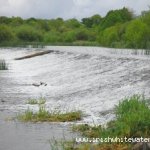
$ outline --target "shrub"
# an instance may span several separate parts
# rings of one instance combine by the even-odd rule
[[[9,41],[13,39],[13,34],[10,29],[10,28],[5,25],[0,25],[0,42],[2,42]]]
[[[127,44],[127,47],[134,48],[147,48],[147,45],[150,40],[150,30],[147,24],[146,24],[140,20],[138,19],[139,20],[135,20],[131,22],[130,23],[127,27],[125,35],[125,40]]]
[[[74,42],[76,39],[76,33],[73,31],[68,31],[70,32],[65,32],[63,35],[64,39],[63,37],[64,42]]]
[[[149,137],[150,133],[150,109],[148,106],[147,100],[142,96],[136,95],[133,96],[129,98],[126,98],[122,101],[119,102],[118,106],[116,106],[115,111],[116,115],[116,119],[107,123],[107,127],[105,128],[100,126],[96,127],[92,127],[88,125],[81,125],[74,128],[76,130],[81,132],[84,136],[91,137],[98,137],[98,136],[102,138],[109,137],[119,137],[123,138],[125,137],[129,138],[140,137]]]
[[[64,39],[61,39],[61,34],[56,31],[49,31],[51,32],[47,32],[44,36],[44,42],[47,43],[56,43],[61,41]]]
[[[22,41],[28,42],[32,42],[36,41],[41,42],[43,37],[42,38],[42,34],[38,31],[37,31],[31,27],[29,26],[22,26],[22,28],[21,26],[17,32],[17,37]]]

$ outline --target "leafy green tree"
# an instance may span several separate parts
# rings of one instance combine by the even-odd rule
[[[70,32],[65,32],[63,35],[64,38],[63,39],[64,42],[74,42],[76,39],[76,35],[75,31],[68,31]]]
[[[2,42],[9,41],[13,39],[13,34],[10,28],[5,25],[0,25],[0,44]]]
[[[37,31],[33,28],[29,26],[21,26],[17,32],[17,37],[22,41],[28,42],[39,41],[41,42],[43,37],[42,38],[42,34],[38,31]]]
[[[66,27],[71,29],[78,28],[82,25],[81,24],[77,19],[70,19],[65,21],[65,25]]]
[[[119,41],[119,37],[118,30],[116,26],[114,26],[106,29],[100,34],[99,39],[100,44],[104,46],[108,46],[113,47],[113,44],[114,42],[118,42]]]
[[[100,15],[95,15],[93,16],[88,18],[84,18],[83,17],[82,22],[86,27],[91,28],[92,26],[100,24],[100,23],[102,19]]]
[[[131,22],[130,23],[127,27],[125,35],[125,39],[127,44],[127,47],[136,48],[147,48],[147,44],[149,43],[150,39],[150,30],[148,25],[143,22],[139,19],[137,20],[135,20]]]
[[[61,34],[59,32],[53,31],[49,31],[51,32],[46,32],[44,36],[44,42],[47,43],[54,43],[61,42],[62,41]]]
[[[22,18],[18,17],[13,17],[12,16],[11,21],[10,25],[12,26],[16,26],[14,27],[22,25],[24,22],[24,20]]]
[[[76,31],[76,40],[79,40],[84,41],[88,40],[89,37],[88,30],[87,30],[83,28],[79,29]]]
[[[150,27],[150,10],[146,11],[143,11],[141,16],[141,20],[145,23]]]
[[[133,13],[126,8],[125,7],[122,9],[116,10],[112,10],[107,13],[107,14],[103,19],[101,23],[102,30],[103,29],[104,29],[114,25],[118,23],[124,23],[128,21],[131,21],[132,20],[134,16]]]
[[[12,19],[4,16],[0,16],[0,24],[10,24],[11,23]]]

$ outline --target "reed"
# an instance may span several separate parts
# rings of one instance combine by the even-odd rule
[[[5,61],[6,60],[0,59],[0,70],[8,70],[8,66]]]

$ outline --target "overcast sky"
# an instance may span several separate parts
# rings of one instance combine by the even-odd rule
[[[140,14],[141,11],[150,9],[149,8],[150,2],[150,0],[0,0],[0,16],[19,16],[25,18],[35,17],[36,18],[45,18],[49,19],[56,18],[60,17],[65,19],[74,18],[80,19],[85,17],[89,17],[95,14],[99,14],[102,16],[106,15],[106,14],[109,10],[123,8],[124,6],[129,8],[133,10],[135,14]]]

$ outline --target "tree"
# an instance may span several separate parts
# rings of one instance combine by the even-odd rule
[[[2,42],[9,41],[13,39],[13,34],[10,29],[10,28],[5,25],[0,25],[0,42]]]
[[[124,7],[123,9],[116,10],[112,10],[107,13],[107,14],[103,19],[101,23],[102,30],[103,29],[104,29],[114,25],[118,23],[124,23],[128,21],[131,21],[133,18],[134,17],[133,12],[129,11],[128,9]]]
[[[99,36],[99,40],[100,44],[104,46],[108,46],[113,47],[113,45],[114,43],[119,41],[120,39],[119,40],[118,28],[115,26],[108,28],[103,31]]]
[[[6,17],[4,16],[0,16],[0,24],[9,24],[11,22],[11,18]]]
[[[148,25],[143,22],[139,19],[135,20],[134,20],[131,22],[130,23],[127,27],[125,35],[125,39],[128,47],[137,48],[147,48],[147,44],[149,43],[150,39],[150,30]]]
[[[33,28],[29,26],[21,26],[17,32],[17,37],[21,40],[26,42],[41,41],[42,41],[42,37],[43,38],[41,33],[38,31],[37,31]]]
[[[13,17],[12,16],[10,25],[13,26],[19,26],[23,24],[24,22],[22,18],[18,17]]]
[[[95,15],[93,16],[88,18],[84,18],[83,17],[82,22],[86,27],[91,28],[92,26],[100,24],[101,20],[101,16],[99,15]]]
[[[65,21],[65,25],[66,27],[71,29],[78,28],[81,26],[80,22],[76,19],[70,19]]]

